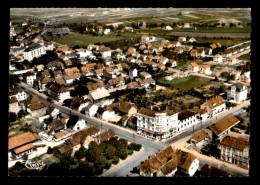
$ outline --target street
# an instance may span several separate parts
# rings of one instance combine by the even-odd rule
[[[56,103],[52,103],[46,100],[47,96],[31,88],[24,84],[20,84],[24,89],[27,93],[36,95],[43,101],[47,104],[51,106],[55,107],[60,110],[61,113],[68,115],[70,114],[70,112],[81,117],[86,120],[87,124],[99,126],[103,131],[109,129],[113,129],[118,137],[140,144],[143,146],[143,151],[116,167],[110,171],[104,174],[104,176],[122,176],[131,175],[131,171],[143,161],[147,159],[149,155],[152,155],[165,148],[170,145],[173,145],[180,140],[186,137],[189,137],[200,130],[203,129],[219,120],[227,115],[232,113],[236,114],[242,111],[242,107],[246,107],[250,104],[249,100],[238,106],[234,108],[221,113],[215,117],[209,119],[195,126],[193,132],[193,128],[190,128],[181,133],[177,136],[172,138],[165,141],[156,141],[145,138],[141,136],[137,135],[137,133],[129,129],[124,128],[110,123],[109,124],[96,118],[92,118],[88,116],[82,114],[69,108],[63,106]]]

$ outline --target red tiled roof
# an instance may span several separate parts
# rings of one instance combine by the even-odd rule
[[[39,136],[36,134],[31,133],[33,132],[26,132],[10,138],[9,137],[9,141],[8,146],[9,150],[25,144],[28,143],[33,142],[38,139],[39,139]]]
[[[229,115],[223,118],[217,122],[209,126],[209,127],[213,133],[214,132],[218,137],[220,135],[227,130],[234,126],[241,121],[232,114],[229,114]]]
[[[223,145],[234,148],[239,150],[243,150],[245,147],[249,147],[249,140],[241,138],[234,137],[230,136],[225,136],[227,137],[223,138],[220,144]]]
[[[18,148],[14,149],[14,152],[17,154],[21,153],[30,149],[35,148],[33,144],[34,143],[30,143],[25,145],[24,145]]]
[[[195,134],[190,138],[196,140],[199,142],[204,139],[208,136],[208,133],[203,130]]]
[[[55,132],[54,137],[57,139],[62,137],[66,134],[62,131],[56,133]]]

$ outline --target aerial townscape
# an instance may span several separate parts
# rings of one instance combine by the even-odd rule
[[[35,176],[127,177],[207,177],[211,176],[236,177],[249,177],[250,145],[250,125],[251,97],[250,58],[251,8],[10,8],[9,63],[8,151],[8,175],[12,177]]]

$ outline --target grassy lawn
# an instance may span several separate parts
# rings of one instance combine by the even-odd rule
[[[200,87],[200,86],[208,83],[209,81],[210,83],[210,79],[196,76],[187,76],[189,77],[181,78],[177,78],[171,81],[166,81],[164,77],[159,79],[158,78],[158,82],[166,83],[173,87],[177,89],[178,87],[180,90],[181,91],[186,91],[192,89],[190,88]]]
[[[243,60],[251,61],[250,60],[250,53],[246,53],[248,54],[242,55],[239,57],[238,58],[238,59]]]
[[[248,39],[236,38],[225,39],[215,38],[203,38],[199,37],[201,38],[197,38],[198,43],[208,43],[206,42],[215,43],[220,43],[222,47],[223,46],[229,47],[243,42],[248,41]]]
[[[200,33],[249,33],[251,32],[251,28],[249,27],[240,28],[236,27],[231,28],[227,27],[211,28],[213,27],[208,27],[204,28],[198,28],[197,32]],[[175,28],[174,31],[183,32],[195,32],[195,29],[193,28],[184,28],[186,29],[179,28]]]
[[[119,33],[122,36],[117,36],[118,33],[112,33],[112,34],[100,36],[94,36],[90,34],[82,34],[75,32],[69,35],[65,35],[60,37],[56,36],[53,36],[45,35],[48,39],[61,44],[66,44],[72,47],[78,44],[81,48],[84,44],[86,46],[90,44],[93,44],[99,42],[101,43],[106,42],[119,40],[124,39],[130,39],[131,37],[136,38],[142,37],[140,35],[136,35],[132,33]]]
[[[15,30],[18,35],[20,33],[23,32],[23,27],[17,27],[19,26],[15,27]]]

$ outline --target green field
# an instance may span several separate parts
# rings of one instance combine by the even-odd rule
[[[23,32],[23,27],[17,27],[19,26],[15,27],[16,34],[17,32],[18,34],[22,32]]]
[[[206,28],[202,27],[204,28],[198,28],[197,32],[200,33],[250,33],[251,31],[251,27],[242,27],[244,28],[235,27],[231,28],[227,27],[220,27],[216,28],[212,27],[204,27]],[[183,32],[196,32],[194,28],[175,28],[174,31]]]
[[[159,82],[168,84],[172,87],[176,89],[178,89],[178,87],[180,91],[186,91],[192,89],[190,88],[200,87],[202,85],[206,84],[210,82],[210,79],[196,76],[189,76],[187,77],[181,78],[177,78],[171,81],[166,81],[164,77],[157,80]]]
[[[66,44],[72,47],[76,45],[79,45],[81,48],[83,45],[88,46],[86,45],[97,43],[97,42],[102,43],[106,42],[119,40],[124,39],[129,40],[127,39],[134,38],[139,38],[142,36],[131,33],[118,33],[122,36],[117,36],[117,33],[113,33],[108,35],[102,35],[104,36],[98,35],[99,36],[94,36],[90,34],[82,34],[75,32],[69,35],[66,35],[58,37],[59,36],[53,36],[45,35],[48,39],[61,44]]]
[[[239,57],[238,58],[238,59],[243,60],[251,61],[250,60],[250,53],[246,53],[248,54],[242,55]]]
[[[226,39],[216,38],[203,38],[199,37],[198,39],[197,37],[197,42],[200,43],[208,43],[206,42],[213,43],[220,43],[222,47],[223,46],[229,47],[243,42],[250,40],[249,39],[235,38]]]

